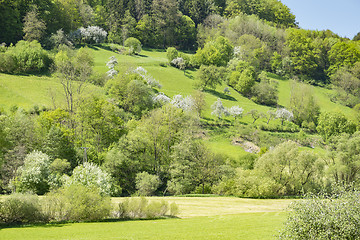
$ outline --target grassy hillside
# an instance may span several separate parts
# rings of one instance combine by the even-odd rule
[[[181,219],[144,220],[98,223],[71,223],[63,224],[30,226],[0,229],[0,239],[5,239],[9,240],[14,239],[274,239],[274,235],[281,229],[282,223],[286,217],[284,210],[291,200],[261,200],[249,199],[227,198],[222,197],[214,198],[204,198],[169,197],[164,198],[170,202],[175,201],[179,206],[181,211],[180,215]],[[121,198],[114,198],[113,202],[121,201]]]
[[[90,47],[95,60],[94,72],[105,73],[108,69],[105,64],[111,56],[116,56],[119,63],[117,68],[120,72],[125,72],[128,68],[140,66],[146,69],[153,77],[159,81],[162,86],[161,91],[170,97],[178,94],[187,95],[191,95],[195,89],[194,85],[197,80],[197,72],[193,70],[187,70],[185,72],[167,65],[166,51],[153,49],[144,49],[140,55],[132,56],[118,54],[111,51],[106,45],[102,47]],[[62,87],[59,82],[55,77],[42,76],[21,76],[0,74],[0,107],[8,109],[15,104],[25,109],[29,109],[35,105],[44,106],[51,108],[65,105]],[[205,122],[214,123],[215,118],[211,114],[211,105],[220,97],[225,107],[229,107],[237,105],[243,108],[245,113],[255,108],[261,112],[266,112],[272,108],[266,106],[258,105],[253,102],[232,89],[230,95],[224,95],[222,90],[226,87],[225,82],[222,86],[218,86],[215,91],[210,90],[205,92],[206,108],[203,114],[203,118]],[[225,152],[231,157],[235,159],[248,154],[245,150],[238,146],[231,145],[231,141],[227,128],[230,126],[232,132],[238,128],[232,125],[232,117],[227,117],[224,121],[220,123],[219,131],[209,130],[214,133],[209,135],[205,140],[209,146],[216,152]],[[311,86],[322,111],[340,111],[344,113],[349,117],[353,117],[353,110],[347,107],[331,102],[330,97],[332,90]],[[282,79],[270,73],[269,77],[278,82],[279,98],[279,105],[285,107],[289,107],[291,81],[287,79]],[[92,85],[88,85],[87,92],[94,92],[102,96],[105,92],[100,88]],[[243,118],[240,120],[243,125],[251,125],[252,121],[251,116],[244,114]],[[265,123],[266,119],[258,119],[257,124]],[[275,124],[279,124],[279,120],[275,120]]]

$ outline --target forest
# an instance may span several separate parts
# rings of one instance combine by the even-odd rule
[[[31,193],[52,197],[86,190],[75,187],[84,186],[103,196],[182,196],[197,194],[259,198],[301,197],[305,194],[320,192],[330,194],[339,188],[356,189],[360,183],[360,32],[353,39],[343,38],[329,30],[308,30],[300,28],[289,8],[278,0],[54,0],[0,0],[0,94],[4,95],[0,102],[0,194]],[[23,79],[18,88],[31,79],[43,79],[50,87],[45,94],[33,87],[34,95],[46,94],[48,104],[36,103],[27,108],[20,106],[12,96],[7,97],[1,79],[14,82],[19,78]],[[168,206],[172,211],[176,213],[176,206]]]

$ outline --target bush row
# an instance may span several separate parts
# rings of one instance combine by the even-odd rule
[[[39,223],[69,221],[92,221],[101,220],[109,218],[122,219],[147,218],[154,218],[163,217],[167,215],[174,215],[178,213],[178,206],[174,203],[170,204],[165,201],[149,201],[144,198],[133,198],[127,199],[116,206],[112,205],[110,197],[100,195],[99,189],[93,188],[89,188],[79,185],[73,185],[68,187],[64,187],[51,192],[41,199],[36,195],[15,193],[5,198],[0,204],[0,223],[10,224],[31,223]]]

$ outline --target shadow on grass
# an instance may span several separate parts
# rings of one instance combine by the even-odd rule
[[[219,98],[232,101],[238,101],[233,97],[220,92],[210,89],[206,89],[203,91],[211,94]]]
[[[102,220],[94,221],[84,221],[80,222],[72,221],[67,221],[48,223],[42,223],[24,224],[20,223],[4,224],[0,224],[0,232],[2,229],[9,228],[57,228],[67,226],[71,224],[78,223],[97,223],[116,222],[120,222],[139,221],[156,220],[177,219],[181,219],[179,218],[180,217],[167,215],[163,217],[151,218],[134,218],[136,219],[124,218],[119,219],[117,218],[110,218]]]

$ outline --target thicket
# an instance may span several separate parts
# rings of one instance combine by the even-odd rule
[[[178,215],[179,211],[178,207],[175,202],[170,204],[164,200],[160,201],[150,201],[144,198],[128,198],[114,206],[111,202],[110,197],[101,195],[99,189],[87,187],[80,185],[71,185],[71,186],[59,188],[50,192],[40,199],[37,195],[16,193],[10,195],[0,202],[0,223],[5,224],[24,224],[72,221],[80,222],[83,221],[98,221],[106,219],[129,219],[146,218],[144,219],[172,216]]]

